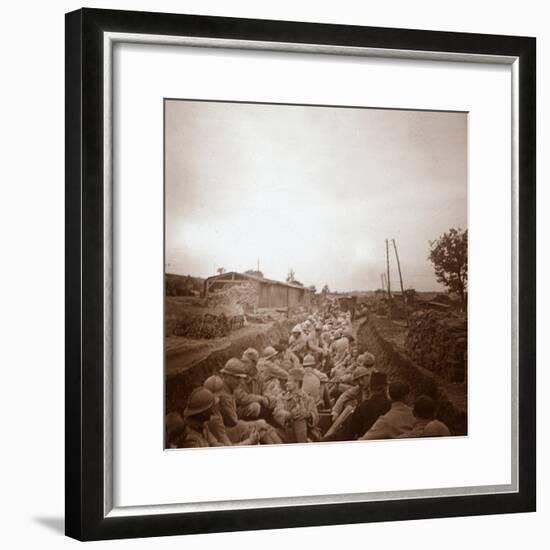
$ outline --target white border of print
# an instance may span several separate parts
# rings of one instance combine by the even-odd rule
[[[393,52],[364,49],[264,44],[233,41],[108,34],[105,40],[105,155],[106,245],[105,362],[106,516],[361,501],[481,493],[513,492],[517,490],[517,356],[515,338],[517,323],[517,242],[511,239],[517,224],[517,59],[504,57],[431,53]],[[162,313],[162,99],[167,96],[222,100],[261,101],[469,111],[470,353],[470,421],[468,438],[399,441],[167,452],[162,450]],[[483,319],[488,307],[500,324],[489,329]],[[323,473],[331,463],[334,476],[319,476],[320,459]],[[303,464],[296,474],[279,465]],[[139,291],[139,317],[135,316],[135,291]],[[353,475],[357,464],[363,464],[364,476]],[[511,350],[498,345],[512,340]],[[488,377],[493,385],[493,393],[488,392]],[[396,467],[405,459],[409,468]],[[490,350],[493,362],[484,362]]]

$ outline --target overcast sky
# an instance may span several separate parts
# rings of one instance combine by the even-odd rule
[[[221,265],[229,272],[256,268],[258,258],[265,277],[283,281],[291,267],[304,285],[329,286],[331,290],[363,290],[380,288],[380,274],[386,270],[385,239],[396,238],[405,286],[421,290],[440,290],[427,257],[430,243],[451,227],[467,227],[467,114],[455,113],[181,101],[166,101],[165,168],[166,202],[166,272],[208,277]],[[392,287],[397,289],[399,282],[393,249],[390,261]]]

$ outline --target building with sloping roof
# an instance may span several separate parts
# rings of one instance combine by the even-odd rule
[[[312,290],[297,284],[273,280],[246,273],[231,272],[227,272],[207,278],[204,283],[204,293],[206,297],[215,292],[247,283],[252,284],[256,290],[256,301],[255,308],[291,308],[303,307],[307,309],[311,308],[311,300]]]

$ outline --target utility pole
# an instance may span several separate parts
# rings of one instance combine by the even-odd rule
[[[381,282],[381,289],[384,290],[385,288],[384,274],[382,273],[380,274]]]
[[[386,252],[387,274],[387,282],[388,304],[388,318],[391,319],[392,317],[392,300],[390,284],[390,280],[389,257],[389,246],[388,239],[385,240],[386,244]]]
[[[395,254],[397,262],[399,276],[403,302],[405,309],[406,315],[407,327],[409,324],[409,320],[407,304],[406,299],[404,292],[404,289],[402,275],[400,266],[400,262],[396,245],[395,240],[396,239],[392,239]]]

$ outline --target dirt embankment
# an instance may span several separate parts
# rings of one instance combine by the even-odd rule
[[[372,315],[358,327],[357,336],[360,346],[369,350],[376,356],[378,368],[385,371],[391,380],[399,379],[407,382],[412,388],[411,400],[421,394],[426,394],[436,398],[438,403],[438,418],[448,426],[453,435],[467,435],[467,388],[465,384],[453,384],[414,363],[408,356],[404,348],[406,328],[400,324]]]
[[[278,343],[281,338],[288,339],[291,327],[296,323],[297,319],[274,322],[270,324],[251,324],[230,334],[228,337],[209,340],[193,340],[182,338],[167,338],[166,345],[166,368],[165,375],[166,395],[165,412],[168,413],[184,406],[191,391],[203,383],[205,379],[220,370],[228,359],[232,357],[240,357],[243,351],[249,347],[253,347],[260,351],[266,347]]]

